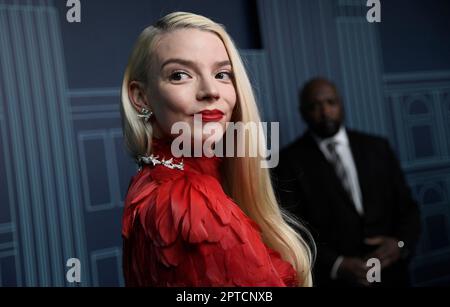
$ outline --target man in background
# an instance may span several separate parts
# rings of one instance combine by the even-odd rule
[[[308,128],[305,134],[280,153],[280,164],[276,170],[275,183],[281,204],[286,206],[305,223],[314,236],[317,246],[317,260],[314,275],[316,285],[323,286],[406,286],[410,284],[408,270],[408,264],[420,233],[420,221],[418,208],[405,181],[401,168],[387,140],[382,138],[347,129],[344,124],[344,109],[336,86],[331,82],[323,78],[315,78],[306,83],[300,93],[300,113]],[[366,279],[367,272],[373,266],[367,266],[367,260],[371,258],[377,258],[381,265],[381,282],[372,284]]]

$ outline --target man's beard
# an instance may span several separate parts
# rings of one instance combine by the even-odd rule
[[[317,124],[311,124],[310,127],[313,132],[319,137],[324,139],[327,138],[334,136],[339,130],[341,126],[341,121],[331,120],[325,120]]]

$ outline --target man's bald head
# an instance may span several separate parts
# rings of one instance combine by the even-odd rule
[[[331,81],[320,77],[309,80],[303,87],[300,92],[300,112],[307,125],[314,133],[323,138],[331,137],[338,132],[344,118],[344,113],[342,105],[336,86]]]

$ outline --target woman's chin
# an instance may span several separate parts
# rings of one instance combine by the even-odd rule
[[[208,144],[215,144],[223,140],[223,138],[224,134],[219,135],[215,134],[204,134],[201,136],[202,137],[197,139],[195,138],[194,137],[193,141],[201,142],[203,145]]]

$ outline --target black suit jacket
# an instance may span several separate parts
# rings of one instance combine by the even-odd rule
[[[420,223],[418,207],[412,198],[399,164],[387,140],[354,131],[346,130],[357,171],[362,197],[364,216],[359,216],[350,198],[343,188],[332,166],[325,158],[311,134],[307,132],[303,136],[280,153],[280,163],[275,171],[274,185],[281,204],[303,221],[312,233],[317,245],[317,259],[314,272],[315,282],[319,285],[326,285],[336,283],[330,279],[331,268],[338,256],[363,256],[368,252],[363,243],[364,238],[382,235],[394,237],[405,242],[403,257],[414,250],[420,231]],[[403,260],[382,272],[382,283],[386,284],[407,283],[407,263]]]

